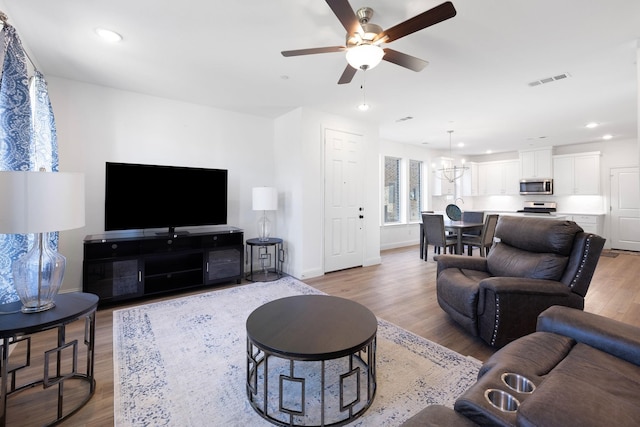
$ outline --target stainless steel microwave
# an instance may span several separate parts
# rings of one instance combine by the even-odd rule
[[[553,179],[521,179],[520,182],[520,195],[549,195],[553,194]]]

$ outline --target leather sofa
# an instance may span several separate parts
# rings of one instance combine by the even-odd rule
[[[500,347],[520,337],[535,331],[537,315],[552,305],[561,305],[580,309],[584,309],[584,300],[605,241],[602,237],[586,232],[575,222],[531,217],[500,216],[495,230],[494,243],[486,258],[454,255],[437,255],[437,300],[442,309],[467,331],[474,336],[478,336],[491,346]]]
[[[538,318],[537,331],[510,343],[492,355],[483,365],[478,375],[478,381],[457,399],[452,409],[439,405],[429,406],[405,422],[403,427],[432,426],[470,426],[481,425],[504,426],[638,426],[640,418],[640,328],[580,310],[555,305],[544,311]],[[500,410],[486,399],[487,390],[496,390],[510,394],[519,403],[508,411]],[[515,373],[527,379],[533,384],[532,391],[526,393],[513,390],[502,379],[505,373]]]

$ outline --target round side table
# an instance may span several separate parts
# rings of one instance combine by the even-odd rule
[[[264,282],[276,280],[282,277],[282,266],[284,259],[283,240],[279,238],[270,238],[266,240],[262,240],[258,238],[247,239],[246,244],[249,252],[245,258],[250,266],[250,272],[247,274],[246,279],[253,282],[257,281]],[[253,265],[253,255],[254,247],[257,247],[261,270],[254,272]],[[273,254],[269,251],[273,248]]]
[[[22,304],[18,301],[0,306],[0,311],[6,313],[1,316],[0,335],[2,342],[0,366],[1,387],[0,392],[0,426],[7,426],[7,399],[15,394],[28,389],[40,390],[43,399],[51,394],[45,391],[50,387],[57,387],[57,399],[51,399],[52,419],[46,425],[53,425],[72,415],[88,402],[95,392],[94,365],[95,315],[99,299],[95,294],[75,292],[56,295],[54,308],[36,313],[23,313],[19,310]],[[32,352],[32,341],[38,333],[57,329],[57,340],[53,347],[37,353]],[[64,403],[65,382],[78,381],[86,383],[86,393],[78,398],[71,407]],[[79,320],[84,320],[84,337],[70,339],[66,333],[66,325]],[[23,371],[33,372],[36,363],[43,364],[39,369],[43,378],[34,379],[32,375],[25,375],[26,381],[20,382]],[[15,349],[11,356],[7,350],[10,346],[19,346],[20,350]]]

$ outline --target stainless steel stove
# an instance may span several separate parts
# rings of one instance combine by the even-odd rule
[[[530,201],[526,201],[523,209],[516,211],[520,213],[525,213],[547,215],[551,215],[555,213],[557,206],[556,202],[546,202]]]

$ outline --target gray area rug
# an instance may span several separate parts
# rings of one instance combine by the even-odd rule
[[[272,425],[258,415],[249,404],[246,393],[246,319],[254,309],[271,300],[296,295],[322,293],[293,278],[287,277],[274,282],[257,283],[113,311],[114,417],[116,426],[251,426]],[[451,407],[458,396],[474,383],[481,363],[452,351],[383,320],[379,318],[377,338],[377,392],[372,406],[350,426],[397,426],[427,405],[442,404]]]

